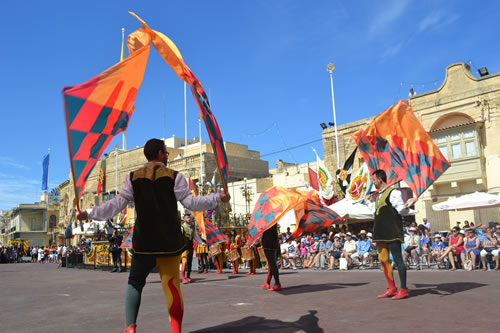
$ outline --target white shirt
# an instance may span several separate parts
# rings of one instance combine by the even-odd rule
[[[397,189],[393,189],[390,195],[389,199],[392,206],[400,215],[404,216],[408,215],[409,211],[409,209],[403,201],[401,192]],[[367,201],[367,206],[374,215],[376,212],[375,202],[374,200],[372,201]],[[380,191],[378,195],[391,188],[390,186],[386,186],[383,190]]]
[[[295,253],[297,248],[297,244],[296,241],[292,241],[291,243],[286,243],[287,245],[287,249],[289,254],[293,254]]]
[[[202,211],[214,208],[221,202],[220,195],[217,193],[212,193],[206,196],[193,196],[185,177],[180,171],[175,178],[174,191],[176,199],[186,208],[193,211]],[[129,202],[134,200],[134,196],[132,184],[129,176],[126,176],[123,182],[122,187],[118,194],[112,199],[98,206],[94,206],[91,210],[87,210],[89,219],[100,220],[107,220],[117,214],[125,208]],[[162,162],[154,162],[159,165],[165,166]],[[153,162],[147,162],[145,166],[153,164]]]

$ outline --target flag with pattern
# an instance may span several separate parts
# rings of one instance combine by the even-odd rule
[[[352,135],[371,173],[378,169],[386,171],[388,185],[394,184],[398,181],[404,181],[418,198],[425,190],[449,168],[450,164],[443,155],[416,117],[408,103],[401,100],[374,118],[368,126],[359,130]]]
[[[104,166],[105,160],[102,160],[101,163],[99,174],[97,190],[96,189],[96,193],[99,197],[101,190],[104,190],[105,174],[104,170]]]
[[[123,240],[121,246],[120,244],[120,248],[132,248],[132,243],[133,233],[134,227],[131,227],[128,232],[126,236]]]
[[[277,186],[274,186],[261,194],[257,201],[250,219],[248,229],[248,234],[250,235],[251,241],[250,245],[255,244],[261,237],[264,231],[270,228],[280,220],[289,210],[294,209],[296,218],[303,215],[304,205],[307,200],[313,200],[320,203],[319,195],[314,191],[306,192],[293,189],[289,189]]]
[[[208,245],[210,246],[217,243],[227,241],[228,239],[225,235],[221,233],[219,229],[210,222],[210,220],[206,219],[205,220],[206,238],[205,238]]]
[[[134,16],[142,23],[141,31],[145,32],[151,36],[151,41],[153,45],[163,58],[171,67],[181,80],[185,81],[190,87],[207,129],[211,143],[213,152],[215,158],[221,181],[226,192],[227,192],[227,184],[229,177],[229,168],[223,140],[219,127],[213,114],[206,94],[200,82],[186,64],[180,52],[175,44],[166,36],[160,32],[153,30],[141,19],[133,13],[130,13]]]
[[[343,220],[339,215],[330,209],[324,206],[318,204],[312,200],[307,200],[304,206],[303,214],[298,221],[296,228],[290,237],[293,238],[297,238],[301,236],[304,232],[310,233],[317,232],[327,228],[331,225],[335,223],[341,223]]]
[[[87,180],[96,163],[114,136],[126,130],[133,112],[135,99],[143,77],[150,49],[149,45],[151,37],[137,31],[129,35],[127,43],[129,45],[130,55],[122,61],[86,82],[81,84],[63,88],[63,94],[65,107],[66,125],[70,158],[70,165],[74,182],[76,188],[77,204],[80,200]]]

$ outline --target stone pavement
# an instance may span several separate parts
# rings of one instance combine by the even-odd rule
[[[409,271],[408,278],[411,298],[405,300],[377,299],[376,295],[386,289],[383,273],[377,270],[334,271],[286,270],[280,272],[284,290],[275,293],[259,288],[266,276],[263,271],[254,276],[210,273],[206,274],[193,273],[194,283],[182,286],[185,306],[183,332],[371,332],[440,332],[476,332],[499,329],[500,320],[497,316],[500,300],[500,271],[483,272],[447,271]],[[113,273],[97,270],[57,268],[54,264],[31,264],[0,264],[0,332],[8,333],[109,332],[122,332],[124,325],[124,297],[128,273]],[[165,300],[158,273],[152,273],[144,290],[138,321],[138,332],[170,332]]]

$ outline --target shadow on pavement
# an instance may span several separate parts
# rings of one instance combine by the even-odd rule
[[[417,289],[411,289],[410,294],[412,296],[419,296],[427,294],[432,294],[442,296],[447,296],[477,288],[487,286],[487,284],[478,283],[472,282],[452,282],[454,283],[430,284],[414,284]]]
[[[239,333],[268,332],[277,331],[286,333],[290,333],[299,331],[309,333],[320,333],[325,332],[318,326],[318,318],[316,315],[317,311],[309,310],[309,313],[300,317],[296,322],[286,322],[274,319],[268,319],[261,317],[251,316],[235,321],[204,329],[195,331],[192,332],[202,333],[239,332]]]
[[[328,290],[338,289],[350,287],[355,287],[365,285],[369,283],[326,283],[324,284],[308,284],[298,285],[287,287],[286,286],[282,289],[276,292],[285,295],[292,295],[296,294],[314,292],[318,292]]]

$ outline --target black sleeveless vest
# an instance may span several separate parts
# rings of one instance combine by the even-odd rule
[[[380,241],[384,242],[399,241],[403,242],[404,238],[402,219],[401,215],[395,209],[390,202],[390,195],[394,189],[388,189],[379,194],[379,195],[376,199],[376,209],[374,225],[373,239],[374,243]]]
[[[184,249],[184,240],[181,231],[180,224],[180,220],[177,213],[177,202],[174,191],[175,180],[177,172],[157,164],[151,164],[131,173],[130,177],[134,193],[134,199],[137,216],[133,236],[133,253],[140,254],[170,256],[180,255]]]

